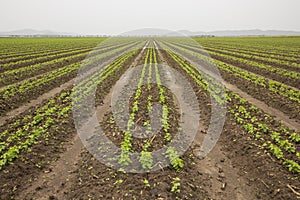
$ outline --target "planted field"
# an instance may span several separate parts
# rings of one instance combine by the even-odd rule
[[[128,38],[0,38],[0,199],[252,199],[300,199],[300,62],[300,37],[203,38]]]

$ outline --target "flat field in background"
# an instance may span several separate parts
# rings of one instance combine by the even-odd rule
[[[107,38],[0,38],[0,199],[188,199],[297,199],[300,195],[300,57],[300,36],[288,37],[178,38],[112,38],[106,43]],[[96,160],[82,144],[75,129],[72,106],[76,102],[85,101],[88,91],[95,90],[95,109],[101,126],[105,134],[120,150],[120,156],[111,159],[123,169],[132,162],[131,152],[139,152],[139,168],[148,171],[160,164],[151,153],[170,143],[179,129],[181,115],[179,106],[171,90],[163,86],[161,82],[169,81],[167,69],[163,68],[160,64],[168,65],[188,80],[198,101],[200,113],[199,129],[194,141],[183,156],[178,155],[181,146],[169,147],[165,153],[165,159],[170,161],[170,166],[151,173],[127,173],[110,168]],[[136,83],[137,88],[131,96],[127,110],[130,114],[127,131],[122,130],[117,126],[110,105],[113,87],[130,70],[134,72],[131,78],[132,84]],[[196,155],[207,132],[211,121],[212,100],[227,110],[223,131],[214,149],[202,160]],[[163,109],[160,116],[161,128],[156,135],[145,139],[135,138],[131,132],[131,123],[143,126],[148,130],[144,133],[151,135],[150,116],[153,104],[161,104]],[[77,85],[74,92],[74,81],[83,64],[87,65],[87,71],[96,67],[97,61],[108,61],[102,69]],[[214,64],[223,80],[216,80],[200,69]],[[199,61],[200,68],[195,67],[186,57],[191,56]],[[104,144],[96,142],[92,144],[100,151]],[[219,87],[224,88],[225,93],[220,95]]]

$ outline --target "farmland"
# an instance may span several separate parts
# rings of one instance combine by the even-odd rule
[[[300,37],[181,38],[174,37],[120,38],[0,38],[0,199],[296,199],[300,197]],[[202,149],[204,144],[211,144],[211,149]],[[196,132],[190,137],[189,132]],[[97,126],[92,125],[96,120]]]

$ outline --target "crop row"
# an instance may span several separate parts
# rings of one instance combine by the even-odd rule
[[[300,173],[300,167],[299,163],[300,159],[300,153],[297,149],[297,146],[300,142],[300,135],[294,131],[290,131],[283,126],[275,127],[271,124],[275,122],[273,121],[269,115],[262,113],[262,111],[255,107],[250,105],[246,100],[236,94],[231,92],[227,92],[228,96],[228,101],[234,101],[235,106],[230,108],[230,112],[234,117],[237,123],[242,126],[245,131],[249,134],[256,140],[260,142],[267,150],[292,172],[296,173]]]
[[[72,98],[74,104],[78,103],[92,91],[106,78],[112,74],[114,72],[122,65],[131,57],[137,54],[137,50],[135,50],[124,54],[117,59],[112,62],[113,63],[106,67],[104,67],[98,70],[89,77],[82,80],[73,88]]]
[[[14,69],[19,67],[22,66],[26,66],[31,65],[35,63],[39,63],[51,60],[59,59],[60,58],[74,55],[91,51],[93,49],[91,48],[86,48],[82,49],[74,49],[76,50],[71,49],[68,51],[57,52],[53,52],[53,54],[46,54],[40,57],[35,57],[28,59],[21,57],[20,60],[6,62],[2,64],[0,64],[0,67],[2,71],[10,69]]]
[[[258,86],[260,86],[266,88],[271,92],[281,95],[281,96],[289,98],[290,100],[295,102],[300,103],[300,92],[297,90],[282,83],[276,81],[270,80],[265,78],[249,72],[241,69],[232,65],[213,59],[210,58],[199,53],[178,47],[171,45],[173,47],[196,57],[208,63],[210,63],[216,66],[220,69],[239,77],[243,78],[246,81],[250,81],[254,83]]]
[[[133,44],[129,44],[125,45],[121,45],[108,47],[91,52],[93,53],[85,52],[84,52],[77,54],[56,59],[27,66],[11,70],[8,70],[0,74],[1,79],[0,86],[7,85],[13,83],[17,80],[18,81],[23,80],[27,78],[30,78],[36,75],[47,72],[50,70],[54,70],[63,66],[78,63],[82,60],[86,58],[87,56],[91,57],[111,50],[120,48],[125,47],[123,48],[127,47]]]
[[[263,37],[258,38],[254,38],[248,37],[250,38],[228,38],[226,39],[222,38],[221,40],[217,39],[204,39],[196,38],[195,41],[199,42],[205,46],[213,44],[217,46],[233,47],[239,50],[245,50],[253,52],[260,53],[264,55],[275,56],[285,57],[294,61],[298,61],[294,59],[299,59],[299,39],[297,38],[288,37],[284,39],[276,40],[278,39],[270,37],[262,38]]]
[[[4,64],[15,62],[22,60],[29,60],[35,58],[40,59],[42,57],[50,56],[54,55],[58,55],[64,53],[81,50],[87,49],[91,49],[94,47],[90,46],[92,47],[83,47],[67,48],[69,47],[62,49],[55,50],[48,52],[41,52],[34,54],[22,56],[24,55],[21,55],[12,57],[0,60],[1,67]]]
[[[282,68],[289,69],[295,71],[299,71],[300,65],[300,60],[293,57],[291,59],[294,61],[287,60],[287,57],[274,56],[267,55],[260,53],[255,53],[248,49],[246,50],[240,50],[236,48],[232,47],[224,47],[221,45],[205,44],[204,49],[210,52],[214,52],[222,54],[224,54],[241,58],[248,59],[269,64],[278,68]],[[194,43],[196,42],[182,40],[182,41],[176,43],[178,43],[184,45],[188,45],[189,47],[193,47],[198,48],[199,51],[200,49],[200,44]]]
[[[227,106],[229,106],[229,110],[232,115],[239,125],[245,129],[245,131],[253,136],[253,138],[260,142],[265,149],[273,155],[285,166],[292,172],[296,173],[300,173],[299,159],[300,161],[300,154],[297,150],[297,147],[300,141],[300,137],[299,133],[289,130],[282,125],[278,127],[273,126],[274,122],[271,117],[265,114],[259,109],[249,103],[238,95],[226,89]],[[217,92],[213,89],[208,90],[207,85],[214,85],[210,83],[207,80],[214,81],[214,79],[210,77],[206,74],[195,71],[196,69],[186,62],[184,59],[177,55],[175,60],[179,65],[183,69],[192,77],[197,84],[212,95],[213,99],[216,95],[211,94],[216,93]],[[175,55],[172,51],[168,50],[167,51],[171,57],[175,58]],[[257,117],[258,113],[263,113],[262,116],[264,117]],[[198,74],[198,76],[193,76],[194,73]],[[181,62],[177,62],[180,58]],[[207,76],[204,79],[203,76]]]
[[[3,59],[11,58],[21,56],[27,56],[37,54],[46,53],[50,53],[53,51],[58,51],[63,49],[82,48],[96,47],[100,43],[106,38],[103,38],[74,38],[20,38],[16,39],[6,38],[1,38],[1,47],[0,58]]]
[[[112,48],[113,46],[117,47],[118,46],[122,46],[128,44],[129,41],[125,41],[114,44],[114,42],[103,42],[102,44],[95,48],[91,47],[83,48],[84,47],[79,48],[66,50],[62,50],[57,52],[49,52],[42,54],[39,56],[34,55],[36,56],[30,55],[26,57],[28,57],[32,56],[32,58],[28,58],[20,56],[17,61],[6,62],[2,64],[0,64],[0,69],[1,71],[9,69],[13,69],[26,66],[35,64],[36,63],[49,62],[47,61],[55,60],[60,58],[69,56],[77,54],[91,51],[91,53],[98,50],[108,48]],[[14,59],[16,57],[14,57],[10,59]],[[130,41],[133,42],[135,41]]]
[[[249,59],[237,57],[226,54],[220,53],[213,51],[208,51],[210,54],[218,57],[223,58],[231,62],[235,62],[260,69],[265,70],[269,72],[275,73],[279,75],[285,76],[289,78],[296,79],[300,79],[300,74],[296,72],[280,68],[276,68],[272,66],[257,62],[253,61],[249,58]],[[179,45],[175,43],[175,44],[179,46],[183,46],[186,49],[190,49],[194,51],[201,52],[201,49],[187,45]]]
[[[97,65],[97,62],[115,55],[122,52],[130,47],[126,46],[119,49],[115,49],[111,51],[86,59],[84,65],[80,62],[68,65],[64,67],[52,71],[48,73],[44,74],[44,76],[29,80],[26,80],[18,84],[10,85],[0,90],[1,98],[1,109],[5,111],[11,110],[23,102],[29,100],[33,98],[37,95],[39,95],[47,91],[54,87],[58,84],[63,83],[72,78],[76,75],[77,70],[83,66],[86,68],[87,66],[91,66],[92,64]],[[19,101],[13,101],[17,97]]]
[[[142,149],[140,153],[139,160],[142,168],[147,171],[152,169],[153,165],[153,158],[152,153],[148,149],[152,146],[152,142],[154,138],[159,136],[150,137],[152,131],[150,119],[146,117],[145,113],[150,113],[152,109],[153,101],[153,95],[159,94],[157,99],[162,106],[162,115],[160,120],[161,124],[161,129],[160,133],[165,135],[160,136],[164,139],[165,144],[171,141],[172,137],[169,131],[171,125],[169,119],[169,115],[170,109],[166,102],[167,98],[165,94],[165,90],[162,85],[161,80],[157,59],[156,53],[153,47],[153,43],[152,42],[149,48],[148,48],[141,73],[137,83],[137,88],[134,95],[131,109],[129,117],[123,139],[121,143],[121,154],[118,160],[118,164],[122,167],[128,166],[132,162],[131,157],[131,152],[133,151],[132,136],[132,131],[135,130],[135,124],[137,120],[138,113],[140,112],[144,113],[143,116],[144,120],[143,125],[145,128],[145,134],[150,138],[143,141]],[[174,147],[168,147],[166,150],[166,159],[169,159],[173,168],[177,171],[184,166],[183,161],[179,157],[177,152]],[[148,94],[144,97],[143,104],[140,99],[142,94]],[[155,78],[155,85],[151,84],[152,77]],[[147,105],[141,108],[141,104]],[[144,81],[148,84],[143,85]],[[147,109],[142,111],[141,109]]]
[[[159,72],[157,61],[157,57],[155,51],[154,52],[154,60],[156,79],[157,84],[159,91],[159,101],[162,105],[162,118],[161,120],[162,124],[162,128],[165,132],[164,139],[166,143],[173,141],[170,133],[170,128],[171,124],[169,122],[169,113],[171,108],[167,105],[166,98],[165,94],[166,92],[162,85],[160,77]],[[179,157],[177,152],[174,147],[170,146],[169,146],[166,151],[166,156],[168,157],[171,164],[173,168],[177,171],[178,171],[185,166],[184,165],[183,160]]]
[[[247,55],[251,55],[260,57],[260,59],[264,59],[276,62],[281,62],[281,60],[284,64],[286,62],[295,64],[298,63],[299,65],[299,59],[295,55],[284,52],[274,52],[270,51],[267,49],[258,49],[252,46],[252,48],[240,46],[238,44],[234,44],[214,43],[207,43],[207,42],[195,39],[204,49],[209,48],[217,48],[223,50],[231,51],[237,53],[242,53]]]
[[[132,126],[133,128],[135,118],[138,111],[138,109],[139,99],[142,91],[141,86],[142,88],[143,81],[146,71],[150,54],[150,49],[148,48],[141,74],[137,87],[137,89],[134,95],[134,101],[130,115],[127,124],[127,129],[125,133],[124,134],[124,138],[122,143],[121,141],[121,149],[122,151],[119,159],[118,162],[123,167],[128,165],[131,163],[130,154],[131,150],[132,152],[132,146],[131,142],[132,138]],[[143,164],[144,167],[152,167],[147,165]],[[150,157],[148,162],[150,162],[151,159],[152,161],[152,157]]]
[[[250,54],[247,52],[235,51],[231,49],[222,49],[219,47],[205,47],[205,50],[207,50],[210,52],[215,52],[223,54],[226,54],[230,56],[233,56],[245,59],[252,60],[259,62],[264,62],[278,68],[278,66],[281,68],[287,68],[295,71],[299,70],[300,66],[300,64],[295,62],[285,61],[287,60],[282,60],[277,58],[267,57],[263,57],[260,55],[256,55]]]
[[[22,152],[30,151],[31,147],[38,142],[41,137],[46,138],[46,140],[49,140],[47,133],[49,129],[57,128],[57,124],[59,124],[65,120],[67,116],[71,115],[70,111],[72,108],[72,103],[71,101],[73,96],[69,90],[63,92],[59,95],[51,99],[42,106],[37,108],[33,114],[29,114],[25,116],[20,119],[15,121],[9,125],[5,130],[0,133],[0,150],[1,154],[0,159],[0,167],[1,169],[4,165],[12,163]],[[97,80],[96,82],[92,81],[94,85],[92,86],[94,87],[101,84],[105,80],[119,69],[126,60],[135,55],[138,51],[132,51],[124,55],[119,58],[111,65],[106,66],[102,71],[96,74],[93,80],[96,78]],[[78,93],[75,99],[84,99],[86,93]],[[81,84],[81,87],[86,89],[92,87],[89,85],[84,86],[89,82],[85,81],[85,82]]]

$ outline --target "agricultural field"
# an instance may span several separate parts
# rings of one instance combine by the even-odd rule
[[[290,37],[242,37],[210,38],[149,37],[99,38],[0,38],[0,199],[246,199],[300,199],[300,37]]]

